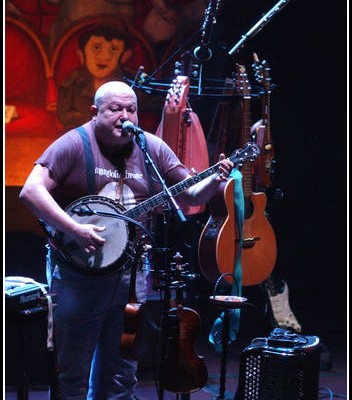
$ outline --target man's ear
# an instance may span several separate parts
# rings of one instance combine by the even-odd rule
[[[97,108],[95,105],[93,105],[90,107],[90,111],[91,117],[95,117],[97,114],[98,109]]]
[[[76,51],[76,54],[82,66],[84,66],[85,65],[84,54],[82,50],[78,48]]]

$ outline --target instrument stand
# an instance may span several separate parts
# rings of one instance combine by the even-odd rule
[[[222,351],[221,356],[220,379],[219,396],[212,400],[234,400],[231,398],[225,397],[227,365],[228,353],[230,321],[231,312],[236,309],[240,308],[244,305],[247,300],[245,297],[236,296],[232,295],[216,295],[217,287],[223,278],[228,275],[232,277],[234,281],[234,285],[236,286],[236,293],[239,293],[238,283],[234,275],[227,273],[221,275],[215,284],[214,293],[210,298],[214,305],[218,306],[222,311],[223,317],[222,321],[221,340]]]
[[[164,282],[159,289],[164,291],[163,300],[163,310],[161,326],[161,332],[162,338],[161,343],[161,355],[160,362],[165,358],[167,346],[167,328],[170,316],[169,317],[169,313],[171,298],[171,290],[174,289],[178,290],[178,287],[175,285],[180,285],[180,282],[176,282],[174,285],[172,281],[174,279],[172,268],[170,268],[169,263],[166,261],[167,269],[159,272],[163,274]],[[190,393],[176,393],[176,400],[190,400]],[[158,389],[158,400],[163,400],[164,396],[164,388],[161,384]],[[181,254],[177,252],[173,259],[182,258]],[[167,236],[166,232],[164,236]],[[168,250],[165,247],[164,250]]]
[[[221,358],[220,379],[220,383],[219,396],[213,400],[233,400],[225,396],[226,376],[227,369],[228,349],[229,330],[230,324],[230,313],[227,307],[223,309],[224,314],[222,332],[222,349]]]

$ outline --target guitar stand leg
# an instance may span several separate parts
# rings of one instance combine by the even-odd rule
[[[222,349],[221,360],[220,379],[220,383],[219,396],[215,399],[218,400],[229,400],[225,398],[226,371],[227,365],[228,347],[229,329],[230,323],[229,325],[230,318],[228,309],[224,309],[224,314],[222,332]]]

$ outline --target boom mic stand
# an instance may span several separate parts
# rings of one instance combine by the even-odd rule
[[[259,19],[257,23],[251,28],[250,28],[248,32],[244,34],[241,38],[232,48],[228,53],[231,56],[235,54],[239,49],[243,47],[245,42],[249,39],[254,37],[271,19],[275,15],[285,6],[287,5],[290,0],[281,0],[273,6],[263,17]]]

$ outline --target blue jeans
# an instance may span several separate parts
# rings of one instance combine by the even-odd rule
[[[123,315],[125,305],[128,301],[128,295],[130,279],[130,269],[118,271],[103,275],[86,275],[60,260],[49,250],[47,257],[47,277],[54,304],[54,339],[57,362],[57,375],[60,400],[129,400],[133,398],[133,393],[137,382],[136,375],[137,365],[135,361],[122,359],[119,355],[120,339],[123,328]],[[146,280],[145,272],[140,271],[137,275],[136,291],[139,301],[144,301],[146,297]]]

